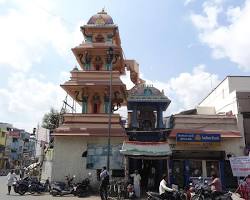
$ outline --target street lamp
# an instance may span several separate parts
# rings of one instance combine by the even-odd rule
[[[114,51],[112,47],[110,47],[107,52],[107,64],[109,64],[110,79],[109,88],[109,113],[108,130],[108,144],[107,161],[107,169],[109,172],[110,168],[110,140],[111,124],[112,107],[112,63],[114,55]]]

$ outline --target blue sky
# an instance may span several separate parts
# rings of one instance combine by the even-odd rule
[[[142,78],[160,89],[164,89],[165,94],[173,101],[165,115],[194,107],[222,80],[228,75],[249,75],[250,67],[250,36],[250,1],[216,0],[207,1],[189,0],[162,0],[154,1],[112,0],[108,1],[90,0],[69,1],[63,0],[46,1],[38,0],[0,0],[0,24],[1,30],[0,45],[0,68],[1,72],[0,87],[0,121],[13,123],[17,127],[30,130],[41,120],[44,113],[48,111],[50,107],[60,108],[65,95],[59,85],[69,78],[68,72],[77,64],[71,52],[71,48],[81,43],[83,39],[79,27],[87,22],[89,18],[104,7],[108,13],[118,25],[124,52],[127,59],[135,59],[139,64]]]

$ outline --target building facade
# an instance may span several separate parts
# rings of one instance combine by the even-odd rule
[[[206,107],[208,109],[203,109],[204,113],[211,112],[211,111],[216,114],[220,114],[235,115],[237,118],[238,126],[241,134],[244,139],[246,145],[244,150],[244,154],[247,155],[249,154],[250,144],[250,86],[249,88],[250,82],[250,76],[227,76],[211,93],[207,95],[207,97],[202,100],[198,107],[202,108]]]
[[[0,169],[5,169],[7,164],[8,167],[8,155],[6,153],[6,147],[7,133],[12,126],[11,124],[5,123],[0,123]]]
[[[232,174],[229,159],[232,155],[238,156],[242,156],[242,151],[244,147],[244,142],[237,125],[237,120],[235,116],[217,115],[192,114],[178,114],[171,116],[170,125],[171,130],[168,139],[169,144],[171,147],[172,153],[169,165],[169,173],[170,181],[182,187],[189,184],[190,181],[194,181],[201,177],[208,179],[211,179],[211,173],[215,171],[221,179],[223,184],[226,188],[232,188],[236,186],[237,182],[236,178]]]

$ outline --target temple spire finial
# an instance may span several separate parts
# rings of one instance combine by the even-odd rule
[[[104,6],[101,11],[102,12],[97,13],[100,14],[106,14],[108,13],[104,10],[106,10],[105,7],[106,6]]]

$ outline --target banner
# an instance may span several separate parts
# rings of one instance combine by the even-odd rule
[[[243,156],[239,157],[231,157],[230,159],[230,163],[233,174],[233,176],[240,177],[245,177],[249,175],[250,175],[250,157],[246,156]]]

